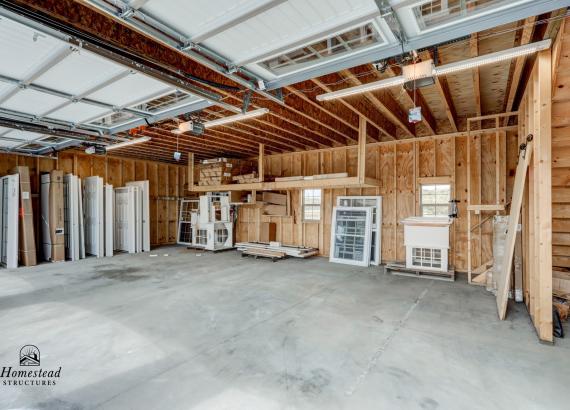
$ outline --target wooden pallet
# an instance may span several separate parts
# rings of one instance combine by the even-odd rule
[[[446,281],[455,281],[455,270],[451,269],[445,272],[423,271],[412,269],[407,268],[404,264],[398,263],[387,263],[385,267],[386,272],[390,272],[395,275],[413,277]]]

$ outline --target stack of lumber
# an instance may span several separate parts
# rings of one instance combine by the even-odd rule
[[[232,177],[232,182],[240,184],[241,183],[250,183],[257,182],[259,181],[259,177],[257,173],[258,172],[252,172],[247,174],[237,175]]]
[[[273,242],[269,244],[256,242],[240,242],[235,244],[238,251],[248,254],[257,254],[262,257],[262,253],[269,254],[271,251],[271,257],[282,253],[285,255],[300,258],[305,258],[319,254],[318,253],[318,249],[314,248],[292,246],[288,246]]]
[[[198,165],[199,175],[198,186],[206,186],[228,184],[232,183],[232,177],[244,174],[251,174],[253,169],[253,162],[237,159],[220,158],[204,160]]]
[[[562,299],[570,300],[570,272],[558,270],[553,270],[552,287],[553,291],[553,295]]]
[[[262,205],[262,211],[264,215],[283,216],[287,216],[287,196],[288,195],[274,192],[263,192],[261,199],[262,200],[257,202]]]
[[[342,173],[323,174],[319,174],[308,176],[299,176],[283,177],[279,177],[275,178],[275,182],[295,181],[306,180],[316,180],[327,179],[340,178],[344,178],[348,177],[348,173],[344,172]]]

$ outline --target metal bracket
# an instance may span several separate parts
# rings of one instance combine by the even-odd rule
[[[403,44],[407,42],[407,36],[399,19],[388,0],[375,0],[376,5],[380,12],[380,16],[383,18],[390,29],[399,42]]]
[[[243,101],[242,112],[245,113],[246,113],[250,103],[252,94],[252,90],[247,90],[244,96]]]
[[[128,8],[123,10],[117,15],[121,18],[126,20],[134,16],[135,12],[136,11],[132,8]]]

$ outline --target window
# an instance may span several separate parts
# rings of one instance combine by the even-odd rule
[[[362,49],[368,46],[381,43],[381,39],[380,35],[372,23],[368,23],[362,26],[354,28],[299,48],[278,56],[266,60],[258,63],[264,68],[278,75],[286,73],[293,70],[298,69],[322,59],[333,56]]]
[[[440,0],[431,0],[413,8],[418,24],[421,29],[429,29],[444,24],[456,21],[459,19],[471,16],[480,12],[487,11],[492,7],[501,6],[509,2],[506,0],[448,0],[444,1]]]
[[[421,206],[421,215],[429,217],[432,216],[448,216],[449,212],[450,190],[450,184],[426,184],[421,186],[421,196],[420,200]]]
[[[303,219],[310,221],[319,221],[321,213],[321,189],[307,189],[303,191]]]

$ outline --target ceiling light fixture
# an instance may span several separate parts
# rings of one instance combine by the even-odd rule
[[[246,113],[225,117],[205,122],[204,125],[206,128],[210,128],[216,126],[234,122],[248,119],[260,116],[265,114],[269,112],[269,109],[265,108],[254,110]]]
[[[548,39],[542,41],[528,44],[510,49],[476,57],[465,60],[444,65],[439,67],[435,67],[434,71],[434,75],[444,75],[485,65],[500,62],[527,55],[536,53],[536,52],[550,48],[552,40]]]
[[[145,142],[149,141],[152,139],[150,137],[144,136],[146,137],[142,137],[134,139],[133,139],[115,144],[105,146],[105,150],[108,151],[116,149],[118,149]]]
[[[551,39],[545,40],[509,49],[448,64],[433,68],[433,76],[445,75],[472,68],[503,61],[531,54],[550,48],[551,44]],[[408,79],[403,76],[397,76],[353,87],[319,95],[316,97],[318,101],[325,101],[334,99],[347,97],[353,95],[376,90],[400,85],[405,83]]]

